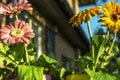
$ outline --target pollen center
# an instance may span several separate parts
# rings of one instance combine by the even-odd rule
[[[17,37],[22,37],[23,35],[23,31],[20,29],[13,29],[10,34],[12,35],[10,36]]]

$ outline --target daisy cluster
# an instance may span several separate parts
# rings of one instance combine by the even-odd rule
[[[109,0],[108,3],[107,3],[102,6],[97,6],[96,8],[96,6],[92,8],[84,10],[75,15],[70,19],[70,24],[71,22],[73,26],[78,26],[78,24],[82,24],[82,22],[86,22],[85,23],[89,21],[91,19],[92,19],[93,16],[97,16],[100,15],[101,16],[98,22],[102,22],[102,26],[105,26],[108,30],[113,32],[116,33],[120,30],[120,5],[116,2],[112,2]]]
[[[14,2],[12,3],[10,3],[6,5],[1,3],[0,6],[0,14],[5,15],[7,15],[11,18],[16,17],[16,20],[14,22],[10,22],[8,25],[4,26],[0,29],[0,39],[3,43],[10,44],[15,44],[19,42],[21,42],[25,43],[25,45],[29,44],[30,43],[29,38],[33,38],[34,36],[33,30],[29,27],[29,24],[24,21],[18,19],[18,14],[25,10],[32,10],[31,4],[29,4],[27,0],[14,0]]]

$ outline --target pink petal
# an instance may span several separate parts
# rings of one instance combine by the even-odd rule
[[[18,23],[19,25],[20,20],[16,20],[15,23],[14,27],[17,28],[18,28]]]
[[[25,23],[24,21],[18,23],[20,24],[18,25],[19,29],[22,29]]]
[[[29,38],[33,38],[35,36],[34,33],[28,33],[24,35],[25,37]]]
[[[17,0],[14,0],[14,6],[17,6]]]
[[[7,43],[11,44],[15,44],[16,43],[15,38],[11,37],[11,39],[10,37],[8,41],[10,41]]]
[[[22,30],[23,30],[25,34],[29,32],[33,32],[33,30],[31,28],[27,27],[23,27]]]
[[[15,29],[15,23],[10,23],[8,27],[12,30],[13,29]]]
[[[8,43],[8,38],[4,38],[6,39],[2,39],[3,43]]]
[[[3,13],[9,9],[6,5],[2,4],[0,4],[0,14],[5,14]]]
[[[10,33],[11,30],[7,28],[9,27],[2,27],[4,28],[0,29],[1,32],[6,33]]]
[[[28,44],[29,44],[29,40],[27,38],[23,37],[21,37],[22,41]]]
[[[8,38],[11,36],[9,34],[5,34],[1,36],[1,39]]]

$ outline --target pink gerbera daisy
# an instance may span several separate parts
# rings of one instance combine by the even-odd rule
[[[14,44],[20,42],[22,42],[26,44],[29,44],[29,38],[33,38],[34,36],[33,30],[28,26],[28,23],[24,23],[26,22],[19,20],[15,20],[17,21],[10,23],[11,24],[7,25],[6,26],[1,28],[0,31],[0,38],[3,43]]]
[[[31,4],[30,3],[29,5],[27,0],[18,0],[18,3],[17,0],[13,0],[15,1],[12,3],[7,4],[9,5],[0,4],[0,14],[9,15],[11,19],[15,14],[19,14],[20,13],[24,10],[32,10]]]

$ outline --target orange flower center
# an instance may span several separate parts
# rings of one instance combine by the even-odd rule
[[[22,37],[23,35],[23,31],[20,29],[13,29],[12,31],[11,29],[11,34],[10,32],[11,36],[16,37]]]

